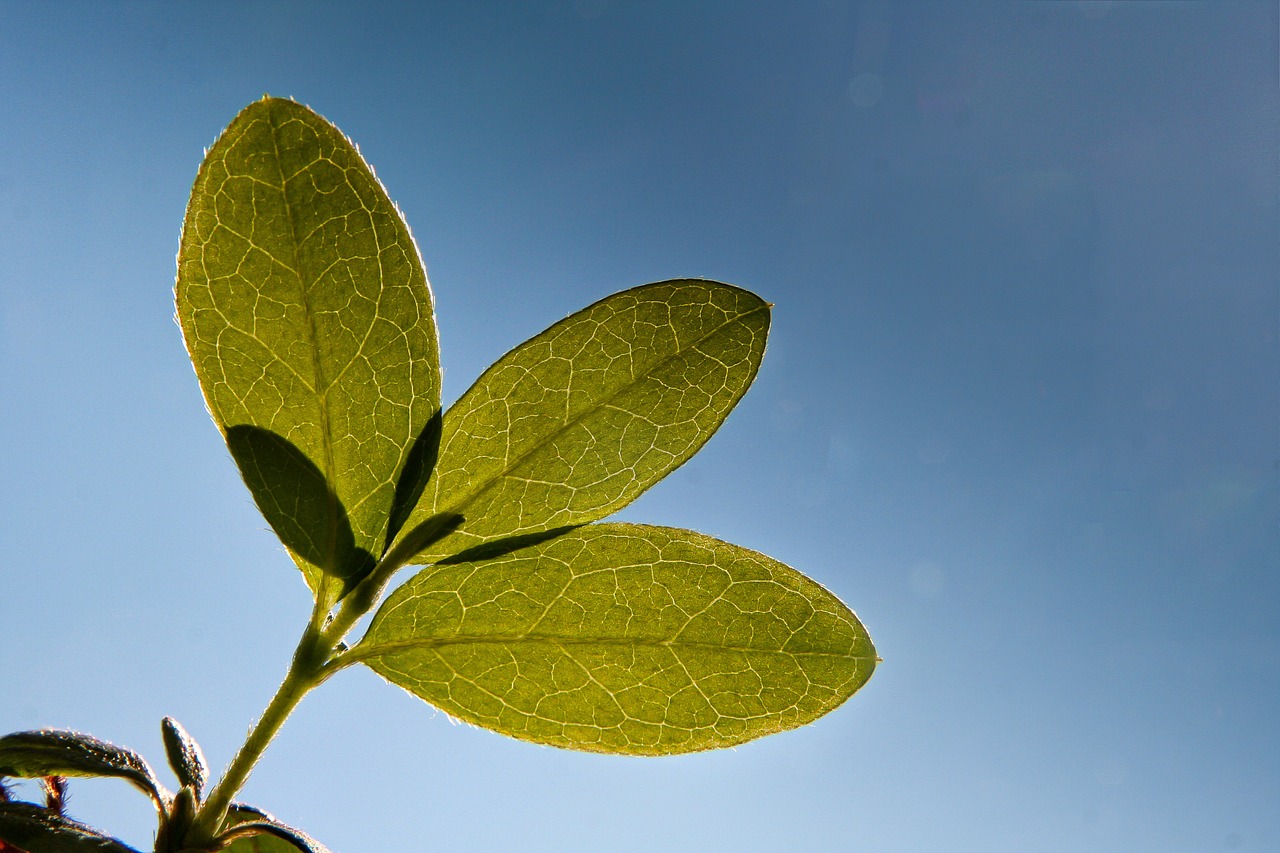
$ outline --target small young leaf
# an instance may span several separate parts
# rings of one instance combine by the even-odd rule
[[[201,748],[180,723],[171,717],[165,717],[162,721],[162,735],[168,760],[181,785],[191,787],[198,797],[202,794],[207,777],[207,765]]]
[[[195,816],[198,803],[198,797],[193,787],[185,784],[173,797],[156,837],[156,850],[162,852],[177,849],[180,840],[185,838],[190,829]]]
[[[7,845],[29,853],[139,853],[135,849],[90,827],[29,803],[16,802],[0,803],[0,851]]]
[[[224,839],[232,840],[228,848],[233,853],[286,853],[298,853],[329,853],[328,849],[303,832],[283,824],[272,822],[257,821],[240,824],[223,835]]]
[[[352,653],[384,677],[456,717],[513,737],[563,747],[611,753],[671,754],[729,746],[808,723],[842,703],[869,679],[878,659],[867,632],[851,611],[818,584],[767,556],[686,530],[622,524],[597,524],[483,561],[441,564],[425,569],[389,597]]]
[[[47,776],[95,777],[115,777],[125,779],[151,796],[161,810],[168,795],[145,760],[135,752],[78,732],[51,729],[15,733],[0,737],[0,776],[31,778]]]
[[[416,562],[425,563],[492,540],[598,520],[623,507],[695,453],[717,429],[754,379],[765,349],[770,307],[753,293],[732,286],[704,280],[676,280],[642,286],[618,293],[574,314],[512,350],[491,366],[445,415],[436,471],[402,536],[433,514],[459,513],[466,519],[457,532],[427,549]]]
[[[262,809],[243,802],[232,802],[229,807],[226,820],[227,826],[231,826],[250,821],[277,821],[276,817],[270,813]]]
[[[220,848],[223,853],[318,853],[330,853],[325,847],[303,832],[280,822],[268,813],[244,804],[233,804],[228,817],[228,829],[221,836],[220,843],[227,845]]]
[[[176,290],[178,317],[211,414],[224,434],[260,510],[286,543],[321,603],[335,602],[380,556],[425,482],[438,433],[430,427],[439,410],[440,370],[432,302],[422,263],[405,221],[357,150],[334,126],[299,103],[266,97],[243,110],[208,151],[193,188],[182,234]],[[303,529],[311,547],[299,546],[297,529]]]

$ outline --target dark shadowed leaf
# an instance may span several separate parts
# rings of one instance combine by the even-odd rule
[[[753,380],[765,350],[770,307],[752,292],[706,280],[676,280],[642,286],[610,296],[574,314],[512,350],[491,366],[445,415],[436,471],[405,530],[438,513],[458,513],[465,519],[457,531],[425,551],[416,562],[426,562],[496,539],[598,520],[623,507],[695,453],[718,428]]]
[[[877,660],[870,638],[854,614],[829,592],[794,570],[762,554],[681,529],[601,523],[569,531],[558,537],[482,561],[437,565],[423,570],[389,597],[353,653],[381,675],[454,716],[513,737],[564,747],[612,753],[670,754],[728,746],[808,723],[842,703],[870,677]]]
[[[438,415],[440,378],[436,332],[426,274],[406,224],[355,147],[329,122],[293,101],[266,97],[241,112],[207,153],[193,189],[182,234],[176,292],[179,319],[210,411],[225,436],[261,511],[286,543],[320,600],[332,603],[370,568],[419,494],[435,453],[431,418]]]
[[[226,428],[226,441],[248,487],[256,495],[265,515],[272,519],[275,532],[302,566],[323,567],[328,575],[353,583],[369,571],[375,560],[369,552],[357,546],[349,518],[344,507],[322,471],[294,443],[275,433],[255,426],[242,424]]]
[[[52,729],[13,733],[0,738],[0,776],[27,778],[50,776],[124,778],[149,795],[160,807],[167,795],[147,762],[135,752],[78,732]]]
[[[0,803],[0,841],[30,853],[139,853],[135,849],[90,827],[28,803]]]

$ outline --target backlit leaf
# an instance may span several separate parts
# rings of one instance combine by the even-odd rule
[[[331,603],[372,567],[421,493],[438,438],[439,361],[431,298],[421,260],[405,222],[355,147],[331,124],[307,108],[288,100],[266,97],[243,110],[208,151],[193,188],[182,235],[176,291],[178,315],[209,410],[224,435],[259,508],[288,547],[319,599]]]
[[[842,703],[870,677],[878,659],[868,634],[852,612],[821,586],[770,557],[686,530],[621,524],[598,524],[575,529],[541,543],[474,562],[443,563],[423,570],[389,597],[352,653],[387,679],[458,718],[521,739],[575,749],[632,754],[669,754],[728,746],[808,723]]]
[[[424,563],[491,540],[599,520],[624,506],[694,454],[718,428],[754,379],[765,349],[770,307],[752,292],[705,280],[676,280],[642,286],[618,293],[574,314],[511,351],[490,367],[445,415],[436,471],[405,530],[438,513],[456,513],[465,518],[458,531],[429,548],[419,559]]]

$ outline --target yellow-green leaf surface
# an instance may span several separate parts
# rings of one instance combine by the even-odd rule
[[[868,634],[854,614],[829,592],[794,570],[762,554],[681,529],[601,523],[578,528],[548,541],[481,561],[441,564],[424,569],[390,596],[352,654],[387,679],[458,718],[521,739],[582,750],[635,754],[670,754],[728,746],[808,723],[842,703],[871,677],[877,658]]]
[[[427,562],[494,539],[596,521],[621,508],[694,454],[714,433],[753,381],[765,350],[770,307],[756,295],[737,287],[704,280],[675,280],[642,286],[612,295],[568,317],[500,358],[445,414],[436,471],[405,531],[439,512],[462,515],[460,529],[433,545],[418,561]]]
[[[321,600],[333,600],[373,565],[420,494],[437,434],[429,425],[438,413],[440,376],[437,338],[426,274],[407,225],[358,151],[334,126],[307,108],[289,100],[266,97],[243,110],[208,151],[193,188],[182,234],[176,291],[178,316],[210,411],[225,436],[257,504],[290,551]]]

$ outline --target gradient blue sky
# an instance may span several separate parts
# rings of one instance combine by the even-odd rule
[[[307,829],[337,851],[806,851],[1054,853],[1280,850],[1280,356],[1277,237],[1277,8],[1275,3],[707,3],[582,0],[542,3],[0,3],[0,618],[0,732],[50,725],[84,729],[161,758],[160,717],[181,718],[221,768],[273,691],[308,612],[309,593],[252,505],[206,412],[172,315],[172,280],[181,214],[203,150],[239,109],[265,92],[305,101],[356,139],[414,228],[435,287],[449,401],[504,350],[608,292],[667,277],[708,276],[751,288],[776,304],[770,348],[756,385],[706,450],[626,511],[624,518],[691,527],[772,554],[818,579],[860,613],[886,661],[850,703],[812,726],[724,752],[656,760],[596,757],[531,746],[457,724],[367,672],[345,672],[306,700],[249,782],[244,797]],[[153,829],[146,801],[118,782],[73,783],[73,813],[145,846]]]

